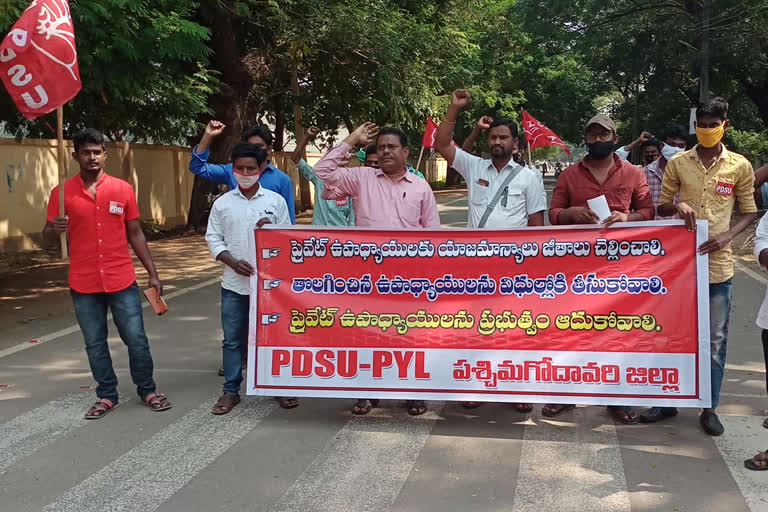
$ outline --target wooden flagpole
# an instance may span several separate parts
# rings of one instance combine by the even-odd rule
[[[532,167],[530,168],[533,168],[533,164],[531,150],[530,144],[527,145],[528,153],[528,165]]]
[[[64,144],[63,129],[63,106],[57,107],[57,156],[59,171],[59,216],[63,217],[65,215],[64,204],[64,184],[67,178],[66,163],[66,153]],[[60,234],[60,241],[62,253],[62,257],[64,260],[68,259],[67,234],[65,232]]]
[[[421,160],[422,162],[422,159],[424,151],[424,146],[422,145],[421,149],[417,163],[416,170],[419,171]]]

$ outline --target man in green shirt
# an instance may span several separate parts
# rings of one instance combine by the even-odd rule
[[[306,132],[302,140],[298,142],[296,148],[291,157],[301,174],[314,185],[314,196],[313,225],[349,227],[354,226],[354,213],[351,197],[345,197],[338,199],[322,199],[325,184],[314,173],[312,167],[301,157],[309,142],[315,138],[319,132],[318,127],[312,126]]]

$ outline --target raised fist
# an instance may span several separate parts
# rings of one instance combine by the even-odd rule
[[[463,89],[458,89],[453,92],[452,99],[452,105],[462,109],[469,105],[471,101],[471,95],[469,90]]]
[[[483,116],[478,120],[477,125],[477,127],[482,130],[486,130],[490,129],[490,125],[493,121],[493,118],[492,118],[488,116]]]
[[[205,130],[205,134],[212,137],[216,137],[222,134],[226,127],[226,125],[220,122],[215,120],[211,120],[207,125]]]

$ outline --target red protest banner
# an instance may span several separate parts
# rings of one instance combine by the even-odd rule
[[[612,228],[552,228],[492,231],[378,231],[372,230],[256,229],[258,275],[253,280],[248,392],[261,395],[396,398],[600,404],[706,406],[710,402],[707,257],[696,254],[696,246],[707,237],[705,222],[692,234],[678,221],[663,223],[634,223]]]
[[[48,113],[65,104],[79,92],[81,87],[74,30],[68,0],[33,0],[25,11],[0,44],[0,76],[6,88],[22,114],[29,120]]]
[[[524,110],[522,111],[523,119],[523,127],[527,142],[530,149],[546,146],[557,146],[562,148],[566,153],[570,155],[570,150],[554,132],[539,121],[534,118]]]

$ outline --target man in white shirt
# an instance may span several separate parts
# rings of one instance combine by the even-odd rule
[[[754,251],[755,257],[761,266],[768,268],[768,214],[763,216],[757,227],[755,245]],[[758,314],[756,325],[762,329],[762,339],[766,369],[766,388],[768,392],[768,290],[767,288],[765,298]],[[764,427],[768,428],[768,417],[763,423]]]
[[[768,215],[764,215],[758,225],[756,232],[756,237],[754,251],[755,256],[761,266],[768,268]],[[766,370],[766,388],[768,391],[768,290],[767,288],[765,298],[759,311],[756,323],[758,327],[762,329],[762,340]],[[768,469],[768,450],[756,454],[753,458],[744,461],[745,467],[752,470],[760,471]],[[768,417],[763,422],[763,427],[768,428]]]
[[[504,118],[496,119],[489,123],[488,143],[491,159],[476,157],[452,145],[453,133],[456,121],[462,109],[469,105],[471,98],[469,91],[460,89],[453,92],[451,105],[437,132],[434,146],[446,160],[467,181],[468,195],[468,227],[478,229],[504,229],[544,225],[544,213],[547,209],[546,193],[538,172],[515,163],[512,156],[518,148],[518,128],[514,121]],[[531,412],[532,404],[517,403],[513,405],[519,412]],[[465,402],[465,407],[471,408],[480,405],[474,402]]]
[[[224,338],[222,350],[225,381],[222,395],[211,411],[216,415],[228,414],[240,401],[239,393],[242,380],[242,345],[247,339],[249,319],[250,277],[255,273],[252,247],[253,229],[267,223],[291,225],[287,202],[278,194],[259,186],[259,177],[269,164],[266,150],[256,145],[243,143],[236,146],[232,152],[233,172],[238,187],[226,193],[214,203],[210,214],[206,236],[206,241],[213,257],[225,264],[222,281],[222,297],[221,316]],[[292,408],[298,406],[298,400],[291,398],[280,398],[281,407]]]
[[[518,228],[528,226],[540,226],[544,224],[544,213],[547,209],[546,193],[538,172],[515,163],[512,158],[518,146],[518,130],[515,122],[505,118],[493,120],[489,125],[489,148],[492,159],[483,159],[456,148],[451,143],[456,119],[463,108],[469,105],[471,98],[468,90],[458,90],[453,93],[452,103],[438,130],[435,142],[436,148],[452,167],[458,171],[467,182],[469,206],[467,227],[472,228]],[[485,222],[481,225],[482,220],[499,188],[503,188],[503,193],[492,209]],[[506,179],[511,173],[514,177],[505,184]]]

